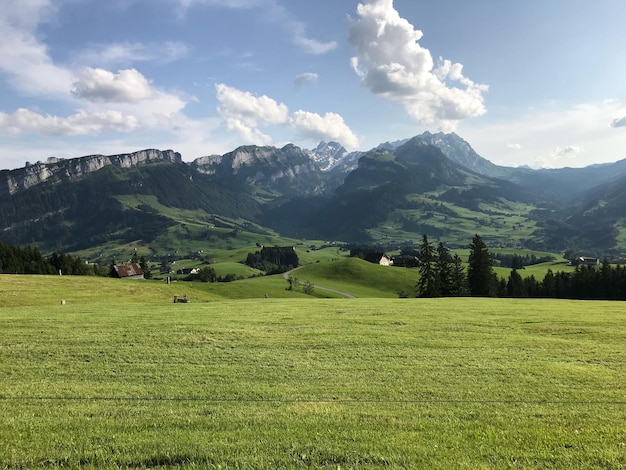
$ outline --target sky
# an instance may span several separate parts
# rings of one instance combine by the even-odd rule
[[[349,150],[368,150],[384,142],[409,138],[424,132],[455,132],[470,143],[480,155],[499,165],[541,168],[578,167],[626,159],[626,1],[615,0],[341,0],[0,0],[0,169],[13,169],[51,157],[68,158],[94,154],[113,155],[149,148],[174,149],[188,162],[205,155],[223,154],[246,144],[283,146],[289,142],[311,150],[321,141],[338,141]]]

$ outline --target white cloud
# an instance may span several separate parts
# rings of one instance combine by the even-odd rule
[[[50,20],[53,16],[55,9],[51,0],[5,0],[0,9],[0,29],[2,36],[0,43],[0,71],[6,74],[12,86],[21,93],[33,96],[52,96],[66,94],[71,86],[72,80],[72,74],[68,69],[55,65],[48,55],[46,46],[39,42],[35,34],[37,28],[40,23]],[[56,2],[57,6],[62,2]]]
[[[301,22],[289,19],[289,16],[282,7],[277,7],[278,16],[280,17],[279,22],[284,21],[284,23],[291,31],[293,37],[294,43],[302,48],[306,52],[311,54],[320,55],[324,54],[333,50],[337,47],[337,41],[324,42],[308,37],[306,31],[306,26]]]
[[[137,128],[138,124],[137,119],[132,116],[128,116],[116,111],[111,111],[92,113],[81,110],[74,114],[65,118],[39,114],[24,108],[20,108],[12,114],[0,113],[0,128],[6,132],[15,135],[25,133],[31,133],[47,135],[60,135],[71,136],[96,134],[107,131],[128,132]]]
[[[318,114],[300,110],[295,112],[291,118],[290,123],[291,127],[302,137],[316,141],[337,141],[348,148],[356,148],[358,145],[358,139],[355,135],[345,123],[343,118],[339,115],[334,113],[326,113],[323,117]]]
[[[611,126],[615,128],[622,127],[626,127],[626,116],[624,116],[624,117],[616,119],[615,119],[612,121]]]
[[[260,131],[259,127],[264,125],[283,124],[288,120],[288,107],[266,96],[257,97],[248,92],[241,91],[223,84],[216,84],[217,98],[219,102],[218,111],[228,129],[237,133],[248,143],[260,145],[268,145],[272,142],[271,138]]]
[[[264,126],[279,125],[295,131],[297,135],[305,139],[322,140],[335,140],[350,148],[358,146],[358,139],[346,124],[340,115],[333,113],[328,113],[323,116],[313,113],[300,110],[290,115],[286,105],[266,96],[257,96],[223,84],[216,84],[217,98],[219,102],[218,111],[228,129],[235,132],[248,143],[263,145],[268,145],[272,143],[271,137],[263,133],[260,128]]]
[[[165,64],[173,62],[185,57],[189,54],[189,49],[187,45],[183,43],[174,41],[167,41],[163,43],[153,43],[149,44],[125,42],[95,45],[86,49],[77,55],[74,61],[81,64],[93,65],[102,67],[106,65],[112,66],[121,64],[127,66],[137,62],[154,62]]]
[[[242,91],[224,84],[216,84],[217,98],[220,103],[218,110],[222,117],[238,119],[247,126],[252,127],[257,127],[260,125],[285,123],[288,118],[288,109],[286,105],[278,102],[264,95],[259,97],[256,96],[251,93]]]
[[[72,92],[76,97],[90,101],[97,102],[122,102],[131,103],[146,100],[154,97],[158,94],[151,86],[148,80],[140,73],[134,69],[121,70],[116,74],[103,69],[86,67],[82,70],[79,76],[79,80],[75,83]]]
[[[613,100],[585,103],[569,106],[554,103],[540,107],[529,109],[525,113],[509,118],[492,121],[485,119],[463,123],[459,132],[474,148],[480,155],[498,164],[508,166],[530,165],[549,167],[581,167],[597,163],[613,162],[626,157],[626,133],[618,132],[607,124],[615,116],[626,115],[626,105]],[[510,142],[518,143],[521,148],[507,148]]]
[[[297,88],[299,88],[305,84],[317,81],[319,77],[317,73],[304,73],[296,76],[294,80],[294,84],[295,84]]]
[[[474,83],[462,74],[463,65],[439,58],[436,68],[429,50],[421,47],[418,41],[423,37],[422,32],[416,29],[394,9],[392,0],[368,0],[357,6],[358,19],[351,21],[349,40],[357,55],[351,59],[352,67],[362,80],[364,86],[377,95],[402,103],[408,114],[416,120],[428,126],[433,126],[446,131],[454,130],[458,122],[465,119],[483,115],[486,111],[482,94],[487,91],[487,86]]]
[[[515,143],[509,143],[511,144],[507,144],[507,148],[515,150],[521,150],[522,148],[523,147],[519,144]]]

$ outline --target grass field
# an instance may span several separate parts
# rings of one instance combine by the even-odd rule
[[[623,303],[544,300],[473,299],[316,299],[309,297],[223,300],[215,293],[192,290],[194,297],[206,295],[201,301],[181,305],[168,302],[177,286],[76,278],[69,296],[68,277],[0,276],[0,293],[5,300],[0,315],[0,468],[470,468],[623,468],[626,464],[626,307]],[[64,306],[56,301],[61,294],[70,299]]]

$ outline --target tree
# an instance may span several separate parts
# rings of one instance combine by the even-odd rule
[[[520,275],[515,268],[511,270],[507,284],[507,292],[509,297],[527,297],[527,292],[523,280]]]
[[[523,257],[517,254],[512,255],[511,264],[511,268],[516,270],[521,269],[525,269]]]
[[[444,297],[452,296],[453,288],[452,282],[453,264],[453,259],[448,249],[443,242],[439,242],[436,253],[437,253],[435,261],[435,268],[437,279],[437,283],[440,291],[440,295]]]
[[[467,278],[461,258],[456,254],[455,254],[452,261],[451,284],[451,296],[461,297],[469,295],[469,290],[467,280]]]
[[[438,281],[438,277],[435,264],[436,259],[434,250],[431,243],[428,240],[427,235],[423,235],[423,239],[419,252],[419,268],[420,276],[416,284],[417,294],[418,297],[441,297],[441,290]]]
[[[486,245],[480,236],[477,233],[473,238],[470,248],[469,262],[467,274],[470,294],[471,296],[490,297],[495,295],[497,278],[493,269],[491,256]]]
[[[213,283],[217,281],[217,276],[215,270],[211,267],[202,267],[197,273],[189,276],[190,280],[196,280],[202,282],[208,282]]]
[[[140,266],[144,273],[144,279],[151,279],[152,275],[147,262],[144,256],[143,255],[139,258],[139,262]]]

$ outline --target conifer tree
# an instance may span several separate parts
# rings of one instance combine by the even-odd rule
[[[422,243],[419,250],[419,268],[420,276],[416,286],[418,297],[440,297],[441,295],[435,263],[436,259],[435,253],[436,253],[428,239],[424,233]]]
[[[490,297],[495,295],[497,278],[493,269],[491,256],[485,243],[477,233],[473,238],[470,248],[468,271],[467,275],[470,293],[471,296]]]
[[[527,297],[526,288],[522,279],[520,275],[514,267],[510,273],[509,278],[507,284],[507,292],[509,297]]]
[[[145,258],[146,257],[142,255],[139,259],[139,264],[143,271],[145,280],[146,279],[151,279],[152,275],[147,262]]]
[[[452,282],[453,260],[448,249],[443,242],[439,242],[436,253],[436,258],[434,263],[438,286],[441,296],[446,297],[452,296],[453,288]]]
[[[464,269],[463,263],[460,257],[456,253],[452,260],[451,287],[452,289],[450,294],[451,296],[462,297],[469,295],[469,290],[467,280],[467,276]]]

